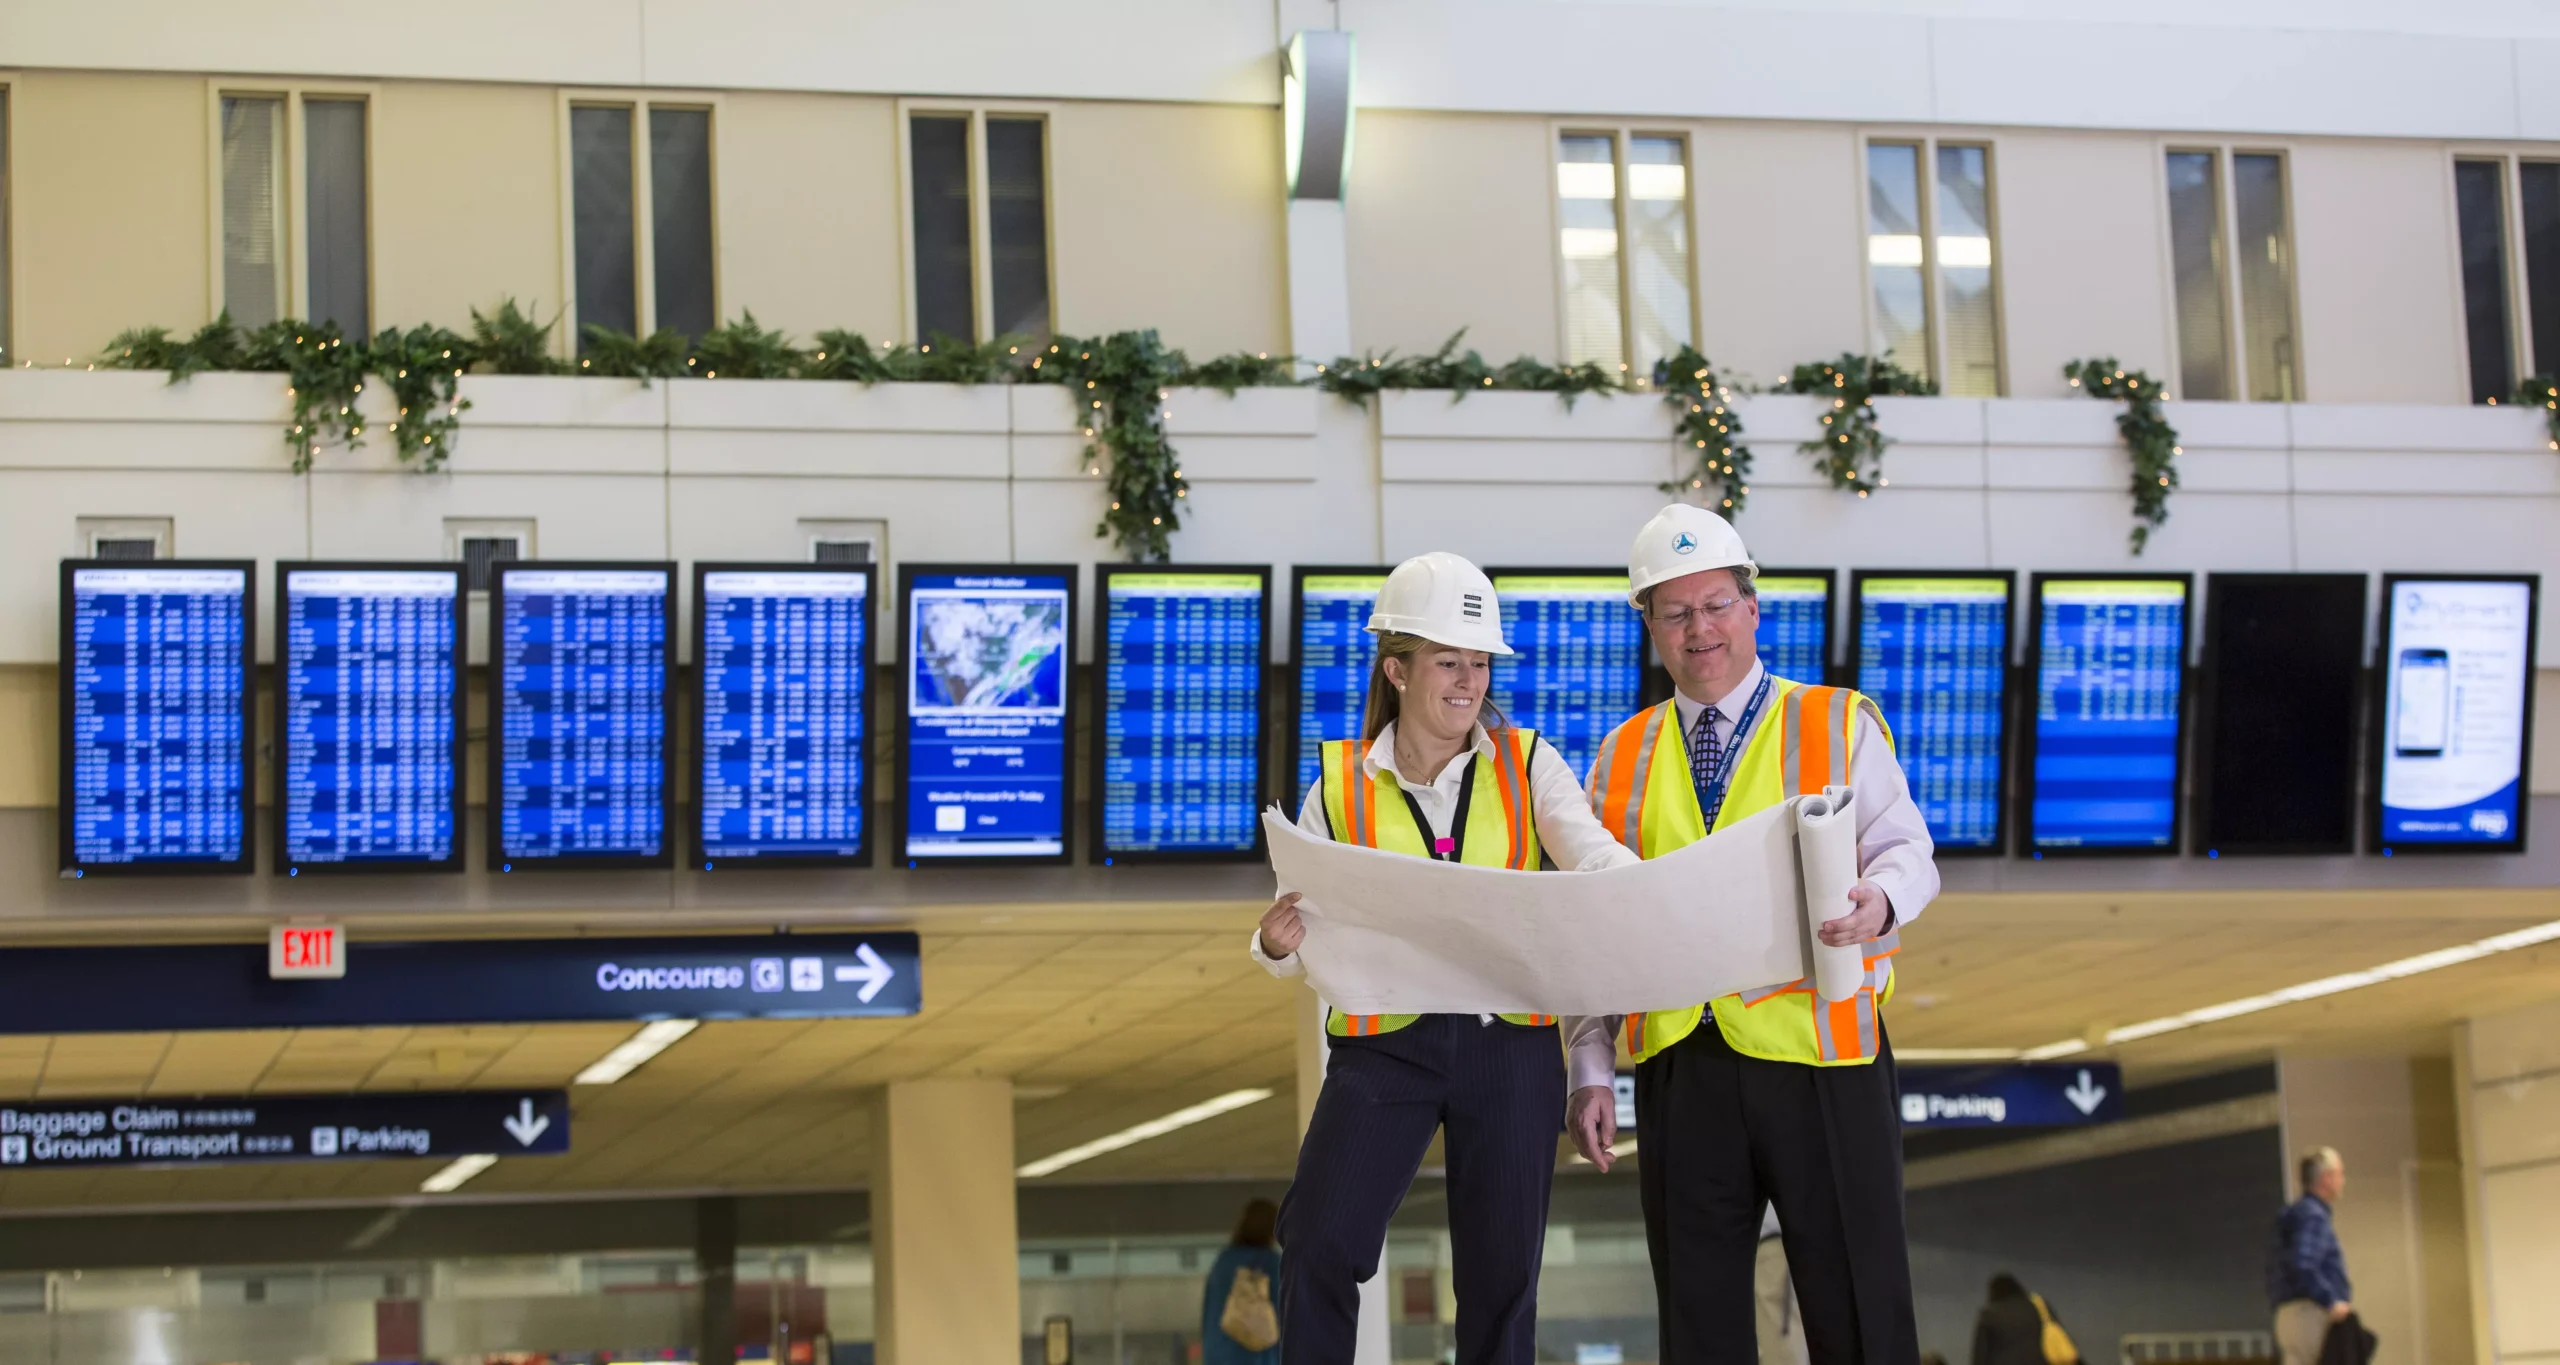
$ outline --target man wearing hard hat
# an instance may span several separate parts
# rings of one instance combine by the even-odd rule
[[[1534,1365],[1536,1292],[1566,1075],[1552,1015],[1349,1015],[1327,1008],[1328,1064],[1281,1216],[1281,1352],[1290,1365],[1345,1365],[1352,1360],[1360,1285],[1376,1275],[1387,1227],[1436,1134],[1444,1132],[1459,1365]],[[1637,861],[1596,821],[1567,763],[1532,731],[1510,727],[1489,702],[1491,656],[1509,654],[1493,585],[1479,568],[1453,553],[1433,552],[1404,562],[1385,581],[1367,628],[1379,636],[1361,738],[1323,744],[1320,779],[1304,799],[1299,828],[1316,837],[1455,863],[1535,872],[1544,857],[1571,871]],[[1274,975],[1298,976],[1304,928],[1294,893],[1281,896],[1265,914],[1250,951]]]
[[[1614,838],[1647,859],[1664,855],[1793,796],[1843,784],[1853,788],[1861,880],[1817,932],[1826,945],[1865,944],[1866,981],[1849,1001],[1822,1001],[1808,976],[1681,1009],[1565,1020],[1572,1087],[1567,1126],[1582,1155],[1607,1170],[1616,1133],[1612,1072],[1618,1035],[1635,1062],[1640,1194],[1657,1291],[1664,1365],[1749,1365],[1755,1358],[1754,1267],[1765,1205],[1775,1205],[1812,1365],[1913,1365],[1919,1359],[1905,1240],[1897,1082],[1879,1006],[1890,994],[1897,927],[1923,910],[1939,887],[1931,842],[1875,703],[1853,691],[1775,677],[1756,659],[1756,567],[1730,524],[1702,507],[1671,505],[1640,528],[1630,549],[1630,596],[1675,684],[1675,698],[1628,719],[1604,742],[1588,782],[1592,805]]]

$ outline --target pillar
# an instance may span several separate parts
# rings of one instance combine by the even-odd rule
[[[879,1365],[1018,1365],[1023,1358],[1014,1167],[1013,1101],[1010,1082],[1003,1079],[920,1079],[885,1086],[871,1186],[877,1358]]]
[[[699,1347],[697,1359],[705,1364],[733,1362],[738,1358],[735,1267],[737,1243],[737,1211],[734,1197],[706,1197],[696,1201],[696,1245],[699,1316],[695,1337]]]
[[[1296,1016],[1298,1121],[1302,1139],[1311,1120],[1317,1095],[1320,1091],[1328,1049],[1324,1024],[1326,1007],[1311,989],[1300,989],[1292,999]],[[1390,1279],[1382,1253],[1378,1273],[1361,1288],[1357,1343],[1353,1365],[1392,1365],[1389,1307]]]
[[[2470,1020],[2457,1029],[2455,1066],[2464,1158],[2462,1175],[2468,1202],[2474,1349],[2470,1357],[2481,1365],[2506,1365],[2560,1358],[2560,1247],[2560,999]]]

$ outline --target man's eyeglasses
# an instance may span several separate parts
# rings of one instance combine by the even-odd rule
[[[1674,631],[1683,629],[1694,619],[1703,619],[1721,624],[1726,621],[1745,599],[1737,596],[1718,600],[1695,607],[1673,611],[1651,610],[1646,614],[1653,623]]]

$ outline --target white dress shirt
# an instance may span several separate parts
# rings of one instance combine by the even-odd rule
[[[1860,708],[1854,719],[1850,763],[1861,878],[1878,886],[1887,896],[1890,926],[1905,925],[1921,913],[1939,891],[1940,881],[1933,859],[1934,846],[1922,815],[1910,795],[1905,775],[1874,717]],[[1624,1016],[1570,1016],[1564,1019],[1570,1089],[1611,1085],[1615,1065],[1615,1040]],[[1680,693],[1674,697],[1684,748],[1703,708],[1714,704],[1719,718],[1711,723],[1723,753],[1733,753],[1734,727],[1766,671],[1756,659],[1747,675],[1725,696],[1701,702]],[[1772,723],[1777,707],[1765,702],[1753,728]]]
[[[1529,773],[1533,815],[1541,848],[1563,870],[1593,870],[1641,861],[1598,822],[1574,773],[1551,745],[1539,738],[1530,758]],[[1452,826],[1470,765],[1464,752],[1444,765],[1431,783],[1412,782],[1397,771],[1395,749],[1396,725],[1391,721],[1367,750],[1362,764],[1371,778],[1389,778],[1414,799],[1435,839],[1452,837]],[[1305,797],[1297,825],[1316,838],[1333,838],[1319,783]],[[1249,945],[1253,960],[1277,977],[1294,977],[1303,973],[1303,963],[1295,953],[1274,960],[1263,952],[1258,927]],[[1471,730],[1472,751],[1490,761],[1495,749],[1481,724]]]

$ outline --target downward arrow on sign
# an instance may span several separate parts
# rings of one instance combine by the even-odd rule
[[[2084,1116],[2093,1115],[2095,1110],[2109,1092],[2105,1087],[2093,1084],[2090,1071],[2082,1069],[2078,1072],[2076,1084],[2065,1089],[2063,1094]]]
[[[518,1114],[502,1118],[502,1125],[522,1145],[529,1148],[552,1124],[548,1116],[538,1116],[535,1112],[533,1101],[527,1098],[521,1100]]]
[[[864,982],[858,996],[859,1001],[866,1004],[871,1002],[895,975],[894,969],[866,942],[857,945],[856,953],[861,965],[837,964],[832,973],[837,982]]]

